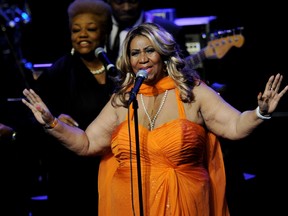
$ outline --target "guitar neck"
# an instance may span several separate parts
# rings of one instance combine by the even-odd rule
[[[235,35],[231,35],[224,37],[223,37],[209,41],[207,46],[203,48],[198,52],[190,55],[185,58],[185,60],[188,66],[193,69],[197,68],[201,62],[202,63],[205,59],[221,59],[232,47],[236,47],[238,48],[242,46],[244,42],[244,38],[243,35],[239,34],[233,34]]]
[[[190,68],[194,69],[198,67],[206,58],[205,52],[205,48],[202,49],[198,52],[190,55],[185,58],[185,61]]]

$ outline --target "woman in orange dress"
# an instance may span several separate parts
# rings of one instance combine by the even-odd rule
[[[288,85],[279,90],[284,76],[279,74],[270,76],[263,93],[257,95],[258,107],[254,110],[249,110],[241,112],[229,105],[219,94],[202,82],[196,72],[186,68],[183,60],[180,56],[178,46],[171,34],[156,24],[144,23],[130,30],[125,40],[117,66],[122,73],[119,91],[113,95],[101,112],[85,131],[75,127],[71,127],[54,117],[40,97],[32,90],[25,89],[23,92],[27,99],[22,101],[31,109],[39,123],[47,127],[47,133],[57,138],[68,148],[80,155],[101,155],[110,154],[110,158],[103,159],[103,166],[99,171],[99,201],[99,215],[123,215],[168,216],[228,216],[229,212],[225,197],[225,187],[226,181],[221,149],[217,136],[235,140],[247,137],[253,130],[267,119],[271,118],[271,114],[276,108],[281,98],[288,91]],[[140,169],[141,173],[140,182],[137,175]],[[133,109],[137,109],[137,116],[134,115]],[[135,127],[135,116],[137,121]]]

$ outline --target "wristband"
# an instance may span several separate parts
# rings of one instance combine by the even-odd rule
[[[260,110],[259,105],[256,109],[256,113],[257,117],[263,120],[266,120],[271,119],[271,115],[267,116],[263,116],[260,112]]]
[[[56,127],[56,126],[58,123],[58,118],[57,120],[56,116],[51,124],[47,124],[43,127],[46,129],[51,129],[55,127]]]

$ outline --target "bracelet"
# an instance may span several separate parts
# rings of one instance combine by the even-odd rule
[[[58,123],[58,118],[57,120],[56,116],[51,124],[47,124],[43,127],[46,129],[51,129],[55,127],[56,127],[56,126]]]
[[[271,115],[267,116],[263,116],[260,112],[260,110],[259,105],[256,109],[256,113],[257,117],[263,120],[266,120],[271,119]]]

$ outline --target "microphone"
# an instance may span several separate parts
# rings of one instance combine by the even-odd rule
[[[139,91],[140,87],[145,79],[148,77],[148,72],[145,70],[139,70],[136,75],[136,78],[134,86],[131,91],[130,93],[130,97],[128,103],[128,105],[135,99]]]
[[[96,57],[100,59],[100,60],[104,65],[106,69],[110,74],[110,75],[115,76],[118,74],[118,71],[114,64],[112,64],[103,48],[102,47],[98,47],[97,49],[96,47],[95,53]]]

